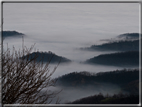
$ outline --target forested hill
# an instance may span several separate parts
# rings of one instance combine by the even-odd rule
[[[85,63],[92,64],[100,64],[104,65],[117,66],[125,66],[123,67],[132,66],[139,66],[139,51],[130,51],[126,52],[122,52],[107,54],[103,54],[89,59],[85,61]]]
[[[74,72],[67,74],[66,74],[62,76],[57,78],[57,86],[66,87],[70,87],[83,88],[89,86],[90,86],[101,89],[104,87],[110,87],[114,88],[109,84],[113,84],[116,85],[120,87],[122,92],[127,92],[133,94],[139,94],[139,70],[137,69],[122,69],[124,70],[119,70],[103,72],[95,73],[97,74],[92,74],[88,72]]]
[[[34,52],[26,56],[24,56],[20,59],[24,59],[27,58],[30,60],[30,59],[35,57],[36,56],[37,56],[36,61],[38,62],[42,60],[44,62],[57,63],[61,62],[59,63],[67,62],[65,63],[70,62],[72,61],[64,57],[60,56],[57,55],[49,51],[50,52]]]
[[[135,81],[139,79],[139,70],[137,69],[131,69],[133,70],[128,69],[124,69],[122,70],[118,70],[103,72],[96,73],[92,74],[88,72],[74,72],[67,74],[66,74],[62,76],[57,78],[57,85],[61,85],[69,87],[78,87],[83,86],[87,87],[89,85],[90,87],[90,85],[94,86],[101,85],[101,83],[110,83],[118,85],[122,87],[123,87],[129,84],[130,83]]]
[[[122,34],[117,37],[119,38],[123,38],[127,40],[128,39],[139,39],[139,33],[124,33],[126,34]]]
[[[25,35],[22,33],[20,33],[16,31],[3,31],[2,34],[3,38],[10,37],[21,37]]]
[[[110,42],[101,44],[102,45],[93,45],[89,47],[79,48],[82,50],[90,50],[94,51],[92,50],[107,51],[138,51],[139,49],[139,35],[142,35],[142,34],[136,33],[127,33],[119,35],[116,37],[117,38],[111,39],[110,40],[108,39]]]
[[[117,41],[106,43],[99,45],[92,45],[91,47],[81,48],[83,50],[92,50],[107,51],[138,51],[139,49],[139,40],[127,41],[126,40],[124,41],[120,40],[122,41]]]

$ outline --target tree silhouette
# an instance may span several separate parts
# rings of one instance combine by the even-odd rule
[[[21,57],[26,55],[27,56],[30,54],[33,49],[34,45],[33,45],[29,48],[23,46],[22,50],[16,50],[13,46],[13,48],[11,51],[8,47],[5,51],[3,48],[2,59],[2,103],[5,104],[41,104],[48,103],[48,104],[52,102],[54,97],[61,91],[52,91],[48,89],[49,87],[54,86],[55,86],[56,80],[52,80],[51,77],[54,72],[59,64],[59,62],[51,72],[49,69],[49,64],[52,59],[53,55],[50,59],[49,63],[44,64],[42,60],[44,59],[44,55],[41,59],[40,62],[35,61],[38,57],[38,55],[36,55],[29,60],[29,58],[27,57],[24,59],[20,59],[23,58]],[[60,103],[58,99],[56,103]]]

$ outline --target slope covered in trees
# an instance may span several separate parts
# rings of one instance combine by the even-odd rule
[[[85,48],[80,48],[83,50],[92,50],[107,51],[138,51],[139,49],[139,40],[128,41],[126,40],[124,41],[120,40],[122,41],[117,41],[106,43],[99,45],[93,45],[89,47]]]
[[[89,47],[83,48],[80,49],[85,50],[90,50],[94,51],[92,50],[107,51],[138,51],[139,49],[139,33],[127,33],[119,35],[118,34],[117,38],[115,38],[114,40],[112,39],[109,40],[108,38],[108,40],[111,42],[100,44],[102,45],[93,45]],[[115,40],[115,39],[119,39],[117,40]]]
[[[70,62],[72,61],[64,57],[60,56],[57,55],[49,51],[50,52],[34,52],[25,56],[24,56],[20,59],[28,58],[29,60],[36,56],[37,57],[36,61],[39,62],[41,60],[44,62],[57,63],[61,62],[59,63],[67,62],[65,63]]]
[[[103,87],[108,86],[107,84],[114,84],[120,86],[122,91],[126,91],[133,94],[138,94],[139,86],[139,70],[137,69],[129,70],[131,69],[126,70],[128,69],[124,69],[122,70],[118,70],[105,72],[101,72],[94,74],[92,74],[88,72],[74,72],[67,74],[66,74],[62,76],[57,78],[58,79],[57,84],[57,85],[67,87],[79,87],[81,88],[89,86],[100,87],[101,89],[103,85]]]
[[[14,37],[12,36],[17,37],[21,37],[25,34],[21,33],[20,33],[16,31],[3,31],[2,34],[3,38],[10,37]]]
[[[131,39],[139,39],[139,33],[124,33],[126,34],[122,34],[118,36],[118,38]]]
[[[85,61],[85,63],[94,64],[101,64],[105,65],[118,66],[139,66],[139,52],[137,51],[130,51],[126,52],[113,53],[109,54],[103,54],[89,59]]]

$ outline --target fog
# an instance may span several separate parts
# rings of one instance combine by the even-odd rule
[[[51,51],[56,54],[60,56],[66,57],[67,58],[73,61],[70,63],[60,63],[55,72],[52,76],[52,78],[55,78],[63,75],[66,74],[73,72],[88,71],[94,73],[101,72],[112,71],[118,69],[120,70],[126,68],[124,67],[114,66],[110,66],[94,64],[93,65],[89,64],[81,63],[84,61],[95,56],[97,56],[101,54],[112,53],[116,52],[114,51],[94,51],[80,50],[80,49],[75,47],[71,47],[72,45],[65,42],[66,43],[61,43],[62,44],[60,47],[60,43],[45,43],[41,42],[38,45],[37,43],[34,39],[30,39],[26,37],[25,39],[24,37],[24,45],[28,47],[29,46],[33,45],[35,42],[35,49],[33,49],[33,51],[37,50],[45,52]],[[4,49],[8,48],[7,47],[7,43],[10,49],[12,49],[13,45],[16,49],[22,49],[22,38],[5,38],[4,43]],[[51,64],[49,66],[51,72],[57,65],[58,64]],[[43,46],[49,46],[49,48],[47,49]],[[134,68],[132,67],[134,66],[130,67],[128,68]]]
[[[53,99],[52,104],[56,104],[55,103],[58,98],[60,99],[60,103],[62,104],[74,101],[78,99],[80,99],[86,97],[92,96],[96,94],[99,94],[100,93],[104,95],[104,96],[108,94],[111,96],[112,95],[117,94],[121,91],[120,87],[114,84],[103,83],[102,82],[100,86],[95,86],[91,85],[86,87],[81,88],[75,87],[64,87],[62,86],[58,87],[60,86],[52,87],[48,88],[49,91],[50,89],[52,93],[53,91],[57,92],[61,92]],[[125,93],[127,92],[122,92]],[[44,90],[43,91],[44,93]]]
[[[80,48],[102,43],[101,39],[109,39],[114,38],[120,34],[127,33],[139,32],[139,3],[3,3],[3,19],[4,21],[3,26],[3,30],[15,30],[21,33],[25,33],[24,40],[24,45],[29,47],[35,43],[35,47],[37,50],[46,52],[50,51],[60,56],[63,56],[73,61],[68,64],[60,64],[51,78],[55,78],[71,72],[77,71],[78,72],[83,71],[96,72],[94,73],[101,72],[110,71],[118,69],[123,69],[123,67],[110,66],[98,65],[92,65],[80,63],[88,59],[101,54],[110,53],[114,52],[108,51],[110,52],[104,51],[106,52],[96,51],[85,51],[78,49]],[[62,103],[69,101],[73,101],[74,100],[101,92],[105,94],[108,93],[112,94],[120,91],[119,87],[112,84],[105,87],[101,88],[89,86],[84,89],[78,88],[56,87],[60,89],[65,89],[58,95],[62,99]],[[4,50],[7,46],[11,49],[13,45],[17,49],[22,48],[22,38],[4,38]],[[50,64],[50,70],[52,71],[56,64]]]
[[[87,60],[88,59],[101,54],[109,53],[113,53],[114,51],[105,52],[97,51],[86,51],[77,49],[70,46],[70,48],[68,47],[64,50],[57,48],[61,46],[57,45],[54,45],[57,43],[53,43],[54,46],[52,46],[49,42],[50,48],[51,49],[47,50],[43,49],[42,46],[39,49],[39,51],[51,51],[56,54],[60,56],[62,56],[72,60],[72,62],[70,63],[60,63],[55,72],[52,76],[54,78],[55,78],[62,75],[76,71],[78,72],[83,71],[87,71],[97,73],[97,72],[101,72],[110,71],[118,69],[124,69],[124,67],[110,66],[101,65],[93,64],[95,65],[80,63]],[[22,38],[6,38],[4,41],[4,49],[8,48],[7,47],[7,42],[9,47],[11,50],[13,46],[17,49],[22,49]],[[30,46],[37,42],[33,40],[25,38],[24,43],[25,46],[29,45]],[[52,71],[57,64],[51,64],[49,65],[50,71]],[[65,47],[69,44],[65,43],[64,44],[64,45],[60,48]],[[36,51],[39,48],[36,48],[38,44],[35,44]],[[30,44],[30,41],[34,41],[32,42]],[[44,43],[45,45],[49,43],[47,43]],[[13,42],[16,41],[18,42]],[[35,50],[34,48],[33,51]]]

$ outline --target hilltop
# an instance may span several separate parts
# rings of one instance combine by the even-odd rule
[[[107,54],[102,54],[89,59],[84,62],[84,63],[93,64],[100,64],[104,65],[119,66],[126,66],[124,67],[129,66],[139,66],[139,51],[130,51],[126,52],[122,52]]]
[[[80,49],[84,50],[89,50],[94,51],[92,50],[106,51],[138,51],[139,49],[139,40],[135,40],[131,41],[118,41],[106,43],[99,45],[93,45],[89,47],[83,48]]]
[[[34,52],[28,55],[22,57],[21,59],[29,58],[27,59],[31,60],[30,59],[35,57],[36,56],[37,56],[36,61],[38,62],[42,60],[44,62],[57,63],[61,62],[60,63],[66,62],[70,62],[72,61],[64,57],[60,56],[57,55],[49,51],[50,52]]]
[[[118,40],[113,39],[111,40],[107,40],[109,41],[108,43],[104,43],[99,45],[92,45],[89,47],[79,48],[82,50],[88,50],[95,51],[93,50],[106,51],[138,51],[139,49],[139,33],[124,33],[126,34],[122,34],[117,36]]]
[[[126,33],[124,34],[119,35],[116,37],[121,38],[123,38],[127,40],[127,39],[131,40],[129,39],[139,39],[139,33]]]
[[[2,34],[3,38],[12,37],[21,37],[25,35],[22,33],[20,33],[16,31],[3,31]]]

